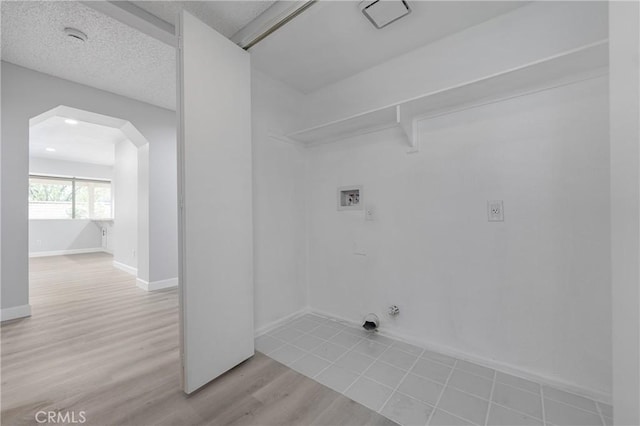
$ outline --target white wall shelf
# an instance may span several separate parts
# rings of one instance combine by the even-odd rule
[[[341,119],[298,131],[287,135],[290,139],[307,144],[311,144],[323,141],[334,141],[358,134],[371,132],[393,127],[398,125],[398,120],[397,105],[390,106],[359,114],[343,119]]]
[[[417,125],[419,121],[444,114],[499,101],[577,82],[603,75],[608,72],[608,40],[605,39],[540,60],[478,79],[442,89],[405,101],[291,133],[286,136],[293,140],[309,145],[332,142],[392,127],[398,127],[403,130],[410,148],[408,152],[415,152],[419,148]]]

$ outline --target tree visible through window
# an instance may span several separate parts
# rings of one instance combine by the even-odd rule
[[[108,219],[112,218],[111,182],[94,180],[40,176],[31,176],[29,183],[29,219]]]

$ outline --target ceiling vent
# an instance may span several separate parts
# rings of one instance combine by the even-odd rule
[[[78,41],[86,42],[88,38],[86,34],[83,32],[77,29],[69,27],[66,27],[64,30],[65,34],[69,37],[75,40],[80,40]]]
[[[380,29],[411,13],[411,8],[407,2],[403,0],[364,0],[359,5],[360,9],[367,18],[376,28]]]

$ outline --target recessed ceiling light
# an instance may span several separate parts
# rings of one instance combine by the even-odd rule
[[[70,125],[74,125],[78,124],[78,121],[73,119],[65,119],[65,123]]]
[[[55,152],[56,150],[55,148],[47,147],[45,150],[48,152]]]
[[[75,28],[70,27],[66,27],[64,30],[65,34],[69,37],[75,40],[86,42],[88,38],[86,34],[83,32]]]

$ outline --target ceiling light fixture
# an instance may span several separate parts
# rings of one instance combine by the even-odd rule
[[[67,36],[79,41],[86,42],[88,38],[86,34],[83,32],[75,28],[69,27],[65,27],[64,31]]]
[[[359,5],[360,9],[367,19],[378,29],[385,27],[395,21],[411,13],[411,9],[406,0],[366,0],[365,1],[361,1]]]
[[[47,147],[45,150],[48,152],[56,152],[56,149],[55,148]]]
[[[65,119],[65,123],[70,125],[74,125],[78,124],[78,121],[73,119]]]

